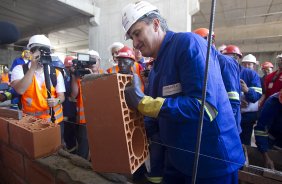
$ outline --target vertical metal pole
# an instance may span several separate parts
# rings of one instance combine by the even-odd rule
[[[199,157],[200,152],[201,140],[202,130],[203,126],[204,110],[205,103],[206,99],[206,92],[207,86],[208,74],[209,66],[210,52],[212,41],[212,34],[213,30],[214,18],[216,4],[216,0],[212,0],[211,10],[210,23],[209,27],[208,44],[206,59],[206,64],[204,80],[202,92],[202,101],[200,114],[198,131],[197,134],[197,139],[196,146],[194,163],[193,168],[192,180],[191,183],[194,184],[196,183],[197,174]]]

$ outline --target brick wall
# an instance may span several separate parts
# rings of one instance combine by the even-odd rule
[[[0,184],[66,184],[70,183],[75,184],[127,183],[127,178],[121,175],[115,174],[108,174],[104,175],[93,172],[91,163],[78,156],[70,154],[62,149],[58,150],[60,146],[60,126],[49,124],[43,120],[38,119],[24,114],[22,120],[17,120],[10,118],[6,118],[0,117]]]

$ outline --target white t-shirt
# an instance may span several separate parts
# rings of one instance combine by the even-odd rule
[[[19,80],[23,78],[24,76],[23,68],[22,65],[17,65],[12,71],[11,78],[11,82],[15,80]],[[59,74],[57,77],[57,86],[54,88],[56,89],[56,93],[62,93],[66,91],[65,88],[64,79],[60,71]],[[45,81],[44,73],[43,71],[43,67],[42,70],[38,71],[35,71],[35,75],[36,81],[39,87],[40,90],[42,85]],[[30,68],[31,63],[29,63],[28,67]],[[52,83],[50,79],[50,83],[52,86]],[[50,69],[49,67],[49,71],[50,73]]]

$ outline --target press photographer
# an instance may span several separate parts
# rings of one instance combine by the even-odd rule
[[[59,123],[63,120],[63,116],[61,104],[65,99],[64,95],[65,89],[64,80],[62,74],[57,70],[55,70],[57,81],[57,85],[52,85],[50,78],[48,81],[44,73],[43,66],[45,65],[48,72],[49,69],[49,63],[51,63],[51,58],[50,54],[51,44],[49,39],[44,35],[33,35],[29,40],[27,47],[30,50],[32,58],[28,64],[18,65],[13,69],[11,77],[11,85],[17,93],[21,95],[21,99],[22,109],[24,113],[32,115],[38,118],[45,119],[49,122],[54,114],[54,123]],[[50,113],[53,107],[54,112],[51,117]],[[50,91],[48,88],[48,82],[50,85]]]

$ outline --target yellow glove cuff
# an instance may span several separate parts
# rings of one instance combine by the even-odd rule
[[[155,99],[149,96],[144,96],[143,98],[138,105],[138,109],[143,115],[155,118],[157,117],[163,104],[165,100],[166,99],[158,97]]]

